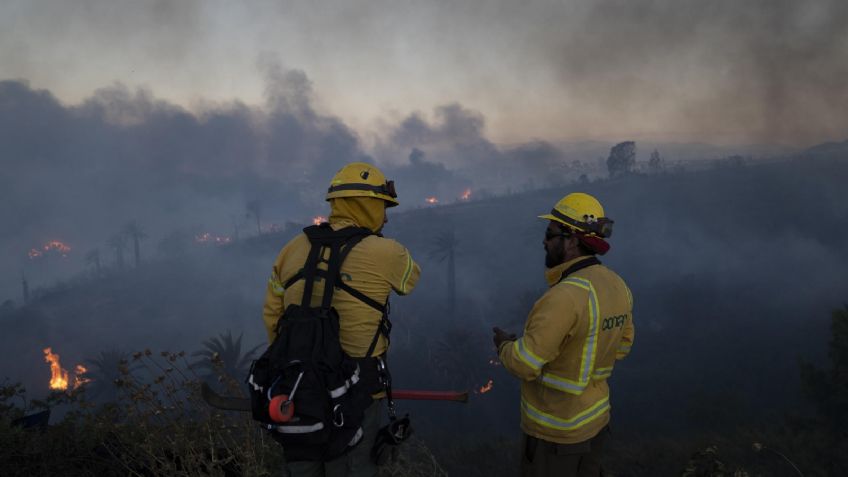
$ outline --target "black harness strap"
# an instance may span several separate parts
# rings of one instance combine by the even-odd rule
[[[366,353],[365,358],[371,358],[379,338],[382,333],[388,341],[391,328],[391,323],[388,319],[388,299],[385,306],[344,282],[339,271],[337,279],[336,287],[344,291],[365,304],[373,308],[381,313],[381,320],[373,338]],[[365,236],[363,235],[358,235],[351,238],[348,242],[345,248],[341,253],[340,258],[341,262],[343,263],[348,254]]]
[[[287,289],[293,284],[297,281],[304,278],[304,275],[303,270],[300,270],[288,280],[283,285],[284,289]]]
[[[336,287],[346,292],[367,305],[382,313],[386,313],[386,307],[375,300],[371,298],[341,281],[340,280]]]
[[[384,313],[379,324],[376,331],[367,351],[365,358],[368,358],[372,356],[380,335],[383,334],[387,341],[387,346],[390,339],[390,334],[392,325],[388,318],[388,313]]]
[[[365,355],[366,359],[371,357],[378,341],[380,334],[384,334],[388,341],[391,328],[391,323],[388,319],[388,299],[385,305],[381,304],[363,293],[355,289],[343,281],[339,269],[337,280],[336,287],[346,292],[358,300],[375,309],[381,313],[381,319],[374,336]],[[351,238],[340,255],[340,261],[342,264],[349,253],[361,240],[365,238],[365,235],[358,235]]]
[[[351,250],[361,241],[368,235],[364,234],[358,234],[353,236],[348,240],[346,241],[345,246],[340,255],[340,265],[344,262]]]
[[[587,258],[579,261],[573,264],[565,270],[563,272],[560,278],[557,282],[557,284],[563,280],[568,276],[578,271],[591,266],[595,265],[599,265],[602,263],[595,256],[591,256]]]
[[[385,305],[381,304],[377,301],[369,297],[363,293],[355,289],[343,281],[337,279],[335,287],[346,292],[367,305],[382,313],[385,312]],[[304,273],[300,270],[284,284],[284,288],[288,288],[297,281],[305,278]],[[328,273],[324,270],[318,269],[315,273],[315,277],[327,278]]]
[[[339,258],[341,244],[337,241],[329,245],[330,251],[330,255],[328,263],[328,269],[325,278],[324,289],[322,299],[322,311],[329,312],[335,287],[336,280],[339,276],[339,273],[341,262]]]
[[[309,239],[312,246],[303,268],[285,282],[284,288],[288,288],[300,279],[305,280],[302,307],[309,307],[311,303],[311,297],[315,278],[319,277],[325,279],[321,308],[328,311],[332,303],[333,290],[337,288],[346,292],[356,299],[380,312],[382,316],[374,336],[369,346],[365,359],[371,357],[382,333],[388,341],[392,325],[388,319],[389,303],[382,304],[347,284],[341,277],[341,267],[348,255],[356,245],[366,237],[374,233],[368,229],[359,227],[349,227],[335,231],[327,224],[305,228],[304,232]],[[328,270],[318,269],[318,264],[325,260],[328,264]],[[324,249],[330,247],[330,255],[328,260],[323,259]]]
[[[312,244],[305,264],[301,272],[305,281],[302,299],[301,306],[305,308],[309,308],[311,304],[314,280],[318,266],[319,257],[321,256],[322,247],[316,244]]]

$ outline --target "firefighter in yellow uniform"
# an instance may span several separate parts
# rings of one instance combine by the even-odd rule
[[[413,290],[419,278],[420,269],[406,248],[396,241],[377,235],[366,236],[351,250],[341,267],[341,279],[352,288],[379,303],[386,303],[391,291],[404,296]],[[364,163],[351,163],[340,170],[333,178],[326,198],[330,203],[329,224],[335,231],[346,227],[366,227],[378,235],[387,221],[386,209],[398,205],[393,185],[377,167]],[[276,258],[267,288],[263,311],[263,317],[270,341],[274,340],[277,321],[289,305],[301,303],[305,281],[298,280],[286,286],[287,282],[302,269],[310,249],[310,243],[305,234],[300,234],[285,245]],[[375,476],[377,471],[370,454],[379,426],[382,394],[375,395],[375,401],[366,411],[363,425],[364,435],[361,442],[350,452],[330,462],[292,462],[287,465],[288,475],[318,477],[356,477]],[[382,318],[381,312],[338,288],[333,295],[332,302],[340,317],[340,343],[345,353],[354,358],[364,358]],[[385,356],[388,343],[386,336],[379,335],[372,356]],[[320,302],[324,288],[316,285],[313,289],[313,302]]]
[[[617,361],[627,356],[633,343],[632,296],[625,282],[615,273],[601,264],[597,258],[609,250],[608,238],[612,230],[612,221],[607,218],[601,205],[594,197],[583,193],[572,193],[561,199],[550,213],[539,217],[549,221],[543,244],[546,252],[546,279],[550,289],[533,305],[520,338],[498,328],[494,329],[494,341],[504,367],[521,381],[521,427],[523,431],[521,476],[601,476],[601,454],[609,433],[610,403],[608,380]]]

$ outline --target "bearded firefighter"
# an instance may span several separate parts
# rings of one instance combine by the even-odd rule
[[[344,247],[337,281],[331,300],[332,308],[338,313],[338,340],[344,353],[358,363],[356,379],[351,378],[346,386],[367,386],[370,405],[366,403],[360,431],[349,442],[350,447],[343,455],[330,459],[293,456],[295,447],[283,446],[287,459],[287,475],[323,477],[348,476],[375,476],[377,471],[373,450],[380,425],[381,403],[385,395],[379,382],[385,370],[385,356],[388,346],[388,298],[392,290],[403,296],[412,291],[419,279],[420,269],[406,248],[396,241],[383,237],[380,233],[387,220],[386,210],[399,204],[393,185],[375,165],[358,162],[345,165],[332,179],[326,197],[331,209],[328,222],[318,227],[325,234],[343,234],[351,228],[365,228],[364,235],[354,246]],[[315,279],[314,288],[308,275],[304,278],[305,265],[316,260],[309,255],[312,248],[307,229],[284,246],[275,260],[264,303],[263,318],[271,343],[277,338],[278,322],[286,319],[287,312],[303,302],[305,283],[309,283],[313,305],[322,302],[324,280]],[[319,258],[319,267],[327,271],[328,264]],[[280,431],[293,431],[297,426],[286,428],[280,427]],[[304,393],[305,379],[297,393]],[[294,334],[289,340],[298,340]],[[295,417],[298,403],[295,399]]]
[[[608,218],[598,200],[586,193],[572,193],[561,199],[549,213],[538,217],[549,221],[543,242],[545,252],[546,278],[549,288],[535,304],[529,314],[521,338],[494,327],[494,343],[503,366],[521,381],[521,427],[523,431],[521,469],[521,476],[601,476],[601,457],[609,435],[610,403],[608,380],[617,361],[627,356],[633,343],[632,296],[625,282],[614,272],[600,263],[597,257],[608,252],[613,221]]]

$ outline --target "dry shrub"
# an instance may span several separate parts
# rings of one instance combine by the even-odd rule
[[[395,461],[391,461],[380,468],[378,477],[447,477],[447,473],[439,464],[433,454],[423,441],[413,436],[406,441],[399,447],[398,457]]]
[[[222,411],[211,408],[200,398],[200,380],[183,352],[162,352],[157,355],[146,349],[119,363],[120,377],[113,383],[118,389],[116,402],[99,403],[86,398],[85,385],[74,391],[53,393],[44,401],[26,402],[24,389],[18,384],[0,386],[0,474],[6,476],[22,475],[106,476],[263,476],[282,475],[285,465],[282,449],[251,418],[250,413]],[[399,459],[380,469],[380,476],[404,477],[443,476],[447,475],[421,440],[414,437],[399,448]],[[11,425],[11,421],[33,410],[53,408],[65,405],[71,409],[60,422],[40,432]],[[243,395],[243,388],[235,379],[225,374],[219,356],[213,355],[210,360],[218,373],[215,385],[228,395]]]

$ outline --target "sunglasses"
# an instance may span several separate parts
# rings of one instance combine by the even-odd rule
[[[546,230],[545,233],[545,240],[549,241],[557,237],[569,237],[572,235],[567,233],[559,232],[554,232],[550,230]]]

